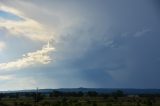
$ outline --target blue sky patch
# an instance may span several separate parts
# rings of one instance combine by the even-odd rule
[[[0,18],[3,18],[9,20],[19,21],[24,20],[22,18],[18,16],[11,13],[0,10]]]

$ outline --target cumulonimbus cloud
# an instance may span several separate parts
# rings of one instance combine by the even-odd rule
[[[48,44],[44,46],[41,50],[36,50],[38,51],[28,53],[23,55],[23,57],[17,60],[5,63],[0,63],[0,70],[12,70],[24,68],[30,66],[37,64],[48,64],[52,60],[49,55],[50,52],[54,51],[54,47],[50,46],[49,43]]]

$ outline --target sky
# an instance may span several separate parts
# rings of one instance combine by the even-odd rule
[[[0,0],[0,86],[0,90],[13,90],[43,88],[78,88],[80,87],[95,88],[160,88],[159,81],[160,83],[160,13],[160,2],[157,0]]]

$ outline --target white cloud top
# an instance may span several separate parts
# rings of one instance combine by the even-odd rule
[[[13,61],[6,63],[0,63],[0,70],[8,70],[19,69],[27,67],[32,65],[39,64],[46,64],[50,62],[52,60],[48,54],[54,50],[54,48],[49,46],[49,44],[47,45],[40,50],[38,50],[35,52],[31,52],[24,55],[23,56],[22,58],[15,61]]]

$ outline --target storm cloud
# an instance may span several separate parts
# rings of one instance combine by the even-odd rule
[[[57,88],[62,87],[91,87],[128,88],[160,88],[160,86],[157,84],[160,80],[159,76],[160,62],[160,50],[159,45],[160,35],[160,26],[159,9],[155,2],[148,0],[114,0],[104,0],[100,1],[96,0],[89,0],[87,1],[83,0],[79,1],[71,0],[67,1],[35,0],[15,0],[14,2],[3,0],[3,4],[22,11],[28,18],[35,20],[46,28],[50,32],[55,34],[53,35],[45,35],[46,37],[51,36],[52,40],[52,44],[55,50],[50,57],[55,60],[43,66],[34,67],[30,67],[23,69],[16,74],[11,72],[9,75],[18,76],[19,80],[23,77],[29,79],[34,80],[34,83],[28,84],[30,88],[37,86],[41,81],[46,83],[38,85],[43,88],[53,87]],[[31,42],[29,45],[35,44],[34,47],[25,46],[29,50],[33,50],[38,47],[42,46],[44,42],[39,42],[29,41],[23,38],[18,40],[26,42]],[[27,50],[23,50],[23,52],[18,52],[18,54],[24,53]],[[13,41],[13,37],[9,39]],[[4,88],[8,86],[9,85],[5,85]],[[14,44],[18,46],[18,43]]]

